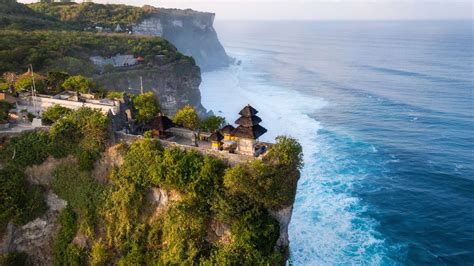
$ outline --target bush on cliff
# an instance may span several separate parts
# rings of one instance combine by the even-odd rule
[[[177,111],[173,118],[173,122],[178,125],[180,125],[186,128],[193,130],[197,128],[199,124],[199,118],[196,112],[192,106],[188,105],[186,105],[181,109]]]
[[[66,90],[70,90],[82,93],[88,93],[94,90],[96,86],[90,79],[88,79],[81,75],[74,75],[76,76],[71,76],[66,79],[61,85],[62,88]]]
[[[43,199],[43,190],[40,186],[28,184],[22,170],[12,166],[8,166],[3,169],[0,169],[0,233],[4,229],[8,222],[11,221],[16,224],[21,225],[26,223],[42,214],[47,208],[46,204]]]
[[[42,120],[44,124],[50,125],[59,120],[59,119],[64,117],[71,113],[71,109],[62,106],[57,104],[54,105],[46,109],[42,114]]]
[[[51,183],[51,186],[54,192],[61,198],[67,201],[70,206],[76,211],[79,217],[79,222],[82,232],[92,235],[95,224],[96,226],[98,215],[98,208],[103,203],[105,195],[105,188],[96,181],[86,172],[80,170],[78,165],[66,164],[60,164],[53,172],[53,179]]]
[[[151,121],[160,111],[160,107],[153,92],[147,92],[142,94],[134,95],[132,99],[135,107],[137,110],[137,114],[136,119],[137,117],[138,122],[145,123],[147,123]]]
[[[200,130],[207,132],[212,132],[221,128],[225,123],[225,119],[224,117],[211,115],[200,122],[199,126]]]
[[[238,165],[227,170],[224,177],[224,185],[230,193],[237,195],[241,194],[256,202],[257,202],[270,209],[279,209],[287,207],[293,203],[296,191],[296,187],[299,176],[299,170],[302,166],[303,161],[301,145],[294,139],[283,136],[276,138],[277,142],[271,147],[266,156],[261,160],[256,160],[250,163]]]
[[[40,164],[48,157],[49,153],[49,140],[48,133],[40,131],[35,131],[31,132],[27,132],[15,137],[11,138],[4,148],[0,150],[0,157],[3,163],[8,164],[12,164],[21,168],[31,165]]]
[[[72,241],[76,233],[77,229],[76,219],[76,215],[70,205],[64,209],[60,213],[58,218],[58,222],[60,226],[60,229],[56,238],[53,245],[53,259],[54,265],[70,265],[67,254],[68,247]]]

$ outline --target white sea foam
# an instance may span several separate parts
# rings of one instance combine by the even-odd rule
[[[346,155],[336,153],[326,139],[317,132],[321,129],[320,123],[309,116],[328,104],[324,99],[302,94],[290,89],[272,85],[263,78],[261,73],[251,69],[252,58],[246,58],[241,66],[235,66],[219,71],[204,73],[201,87],[202,101],[203,105],[217,114],[225,116],[228,122],[232,122],[238,118],[238,112],[245,104],[250,104],[259,110],[259,116],[263,119],[262,125],[268,129],[268,133],[263,136],[263,140],[272,140],[276,135],[286,134],[297,138],[303,146],[305,166],[299,183],[293,215],[289,230],[290,242],[291,262],[296,265],[361,264],[381,264],[384,251],[382,241],[375,237],[376,233],[373,229],[374,222],[359,215],[365,210],[357,198],[348,195],[353,182],[365,176],[339,171],[345,164]],[[239,59],[249,55],[238,54]]]

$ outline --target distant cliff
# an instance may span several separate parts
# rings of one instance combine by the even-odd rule
[[[183,10],[159,8],[149,6],[137,7],[123,5],[86,3],[79,4],[73,3],[36,3],[29,6],[34,10],[54,21],[59,19],[69,27],[88,31],[127,32],[135,34],[143,34],[163,37],[176,46],[181,53],[192,56],[203,71],[211,70],[217,68],[227,66],[231,60],[220,43],[213,25],[215,14],[195,11],[189,9]]]
[[[228,66],[230,59],[219,41],[213,26],[215,14],[200,12],[189,10],[160,9],[160,12],[152,13],[140,22],[132,27],[134,33],[139,34],[156,35],[161,36],[168,40],[176,46],[179,51],[194,58],[203,71],[211,70],[220,67]]]
[[[202,117],[206,115],[206,111],[201,102],[201,98],[199,88],[201,82],[200,71],[196,65],[186,60],[181,60],[175,62],[159,66],[126,69],[94,76],[95,81],[106,88],[112,88],[118,91],[128,91],[138,93],[141,87],[140,76],[142,80],[144,91],[153,91],[160,103],[161,107],[165,110],[167,114],[173,114],[179,109],[188,104],[194,107]]]

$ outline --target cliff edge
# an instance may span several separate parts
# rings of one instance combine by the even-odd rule
[[[111,32],[160,36],[171,42],[181,53],[193,57],[200,68],[204,71],[211,70],[229,65],[232,60],[226,53],[218,38],[217,34],[213,27],[215,13],[200,12],[189,9],[184,10],[160,8],[150,6],[138,7],[123,5],[87,3],[78,4],[74,3],[36,3],[28,6],[40,14],[48,17],[53,21],[60,21],[64,23],[63,27],[73,27],[79,30],[88,31]]]
[[[231,60],[220,43],[216,32],[213,27],[215,14],[190,10],[164,9],[160,9],[159,12],[149,14],[141,21],[132,27],[133,33],[138,34],[155,35],[163,37],[168,40],[177,47],[180,52],[186,55],[192,56],[203,71],[206,71],[221,67],[227,66]]]

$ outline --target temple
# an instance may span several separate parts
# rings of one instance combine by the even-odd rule
[[[239,126],[234,130],[232,135],[233,139],[237,141],[237,152],[241,154],[254,155],[256,152],[256,140],[268,130],[258,124],[263,120],[255,114],[259,112],[248,104],[239,113],[240,117],[234,122]]]

